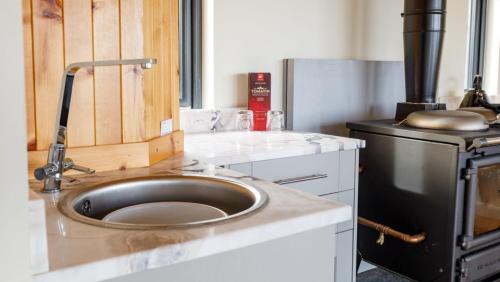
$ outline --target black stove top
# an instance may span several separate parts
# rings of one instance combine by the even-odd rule
[[[487,131],[475,131],[471,132],[465,131],[449,131],[439,130],[421,129],[410,127],[403,125],[397,125],[397,121],[390,119],[392,120],[378,120],[370,121],[348,122],[346,126],[350,129],[387,135],[392,135],[402,137],[432,141],[446,143],[455,144],[460,147],[461,151],[465,151],[468,146],[470,146],[475,139],[486,138],[500,137],[500,125],[491,126]]]

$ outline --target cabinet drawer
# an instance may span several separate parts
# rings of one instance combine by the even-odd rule
[[[353,231],[348,231],[336,234],[336,247],[335,270],[335,281],[348,282],[353,281]]]
[[[343,232],[347,230],[352,230],[354,226],[353,225],[353,220],[355,217],[354,210],[355,212],[354,205],[355,199],[354,190],[350,190],[348,191],[344,191],[333,194],[321,196],[323,198],[340,202],[351,206],[353,211],[352,218],[351,220],[347,221],[337,224],[337,232]]]
[[[330,152],[328,153],[286,158],[253,162],[253,176],[260,179],[274,182],[281,181],[277,184],[280,184],[291,187],[318,196],[337,192],[339,189],[339,152]]]

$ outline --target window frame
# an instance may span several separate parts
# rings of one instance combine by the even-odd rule
[[[179,0],[179,27],[180,83],[180,107],[196,109],[202,107],[202,0]]]
[[[487,8],[488,0],[471,0],[471,18],[469,36],[469,58],[467,76],[467,86],[472,89],[473,83],[474,76],[478,74],[482,76],[484,75],[484,61],[486,29]]]

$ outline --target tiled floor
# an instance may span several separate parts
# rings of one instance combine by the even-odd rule
[[[402,277],[401,277],[384,270],[379,268],[375,268],[358,274],[357,278],[357,282],[409,282],[412,281]]]

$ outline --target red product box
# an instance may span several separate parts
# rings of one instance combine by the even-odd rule
[[[248,82],[249,95],[248,98],[248,109],[253,111],[254,121],[254,130],[261,131],[266,131],[267,113],[270,109],[271,99],[271,73],[249,73]]]

